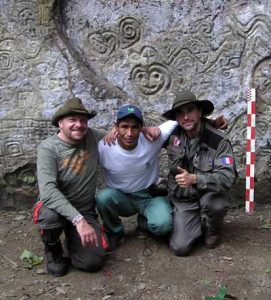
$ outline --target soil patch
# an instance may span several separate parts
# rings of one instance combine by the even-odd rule
[[[136,233],[136,217],[125,219],[127,234],[126,240],[116,252],[109,257],[103,270],[97,273],[91,274],[72,269],[65,277],[55,278],[47,274],[45,270],[45,262],[30,269],[26,268],[26,264],[19,258],[25,248],[38,256],[44,256],[43,248],[31,219],[31,210],[13,211],[0,211],[0,299],[78,299],[113,299],[169,299],[192,300],[203,299],[207,296],[215,296],[219,291],[221,286],[226,286],[230,299],[271,300],[271,205],[266,204],[256,207],[255,213],[251,215],[245,214],[244,209],[238,209],[230,210],[225,220],[225,227],[222,243],[214,250],[207,249],[200,245],[188,257],[175,257],[165,243],[152,238],[138,239]]]

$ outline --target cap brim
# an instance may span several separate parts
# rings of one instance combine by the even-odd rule
[[[120,120],[127,118],[132,117],[136,119],[141,123],[143,124],[143,118],[139,117],[139,116],[132,112],[130,113],[128,113],[122,116],[120,117],[122,118],[117,118],[118,121],[122,121]]]

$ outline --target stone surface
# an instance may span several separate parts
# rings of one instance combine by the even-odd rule
[[[159,116],[172,105],[172,93],[177,89],[190,89],[202,99],[206,98],[215,102],[215,115],[223,114],[231,121],[227,133],[232,141],[240,177],[234,192],[236,202],[243,201],[244,189],[246,138],[246,92],[251,87],[257,88],[256,201],[269,201],[270,189],[270,145],[271,53],[271,5],[269,0],[255,1],[217,1],[205,0],[153,1],[127,0],[112,1],[62,0],[1,0],[0,5],[0,138],[0,186],[1,192],[0,207],[32,203],[36,196],[35,165],[37,144],[56,130],[50,125],[50,119],[55,110],[72,94],[81,97],[87,107],[99,111],[98,116],[91,121],[90,126],[105,128],[112,126],[119,105],[131,101],[143,108],[147,124],[158,124],[164,120]],[[163,152],[161,175],[166,174],[166,156]]]

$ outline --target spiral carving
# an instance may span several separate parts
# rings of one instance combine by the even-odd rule
[[[121,42],[121,48],[124,49],[129,47],[137,42],[140,38],[141,33],[140,29],[140,25],[136,19],[129,17],[122,19],[119,24],[119,31]]]

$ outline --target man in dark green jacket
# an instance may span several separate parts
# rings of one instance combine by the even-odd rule
[[[88,127],[88,120],[97,114],[87,111],[79,98],[71,98],[56,112],[52,119],[52,124],[60,129],[58,133],[41,142],[38,148],[37,163],[37,174],[40,199],[34,209],[34,219],[40,230],[41,238],[45,246],[48,272],[55,276],[64,276],[67,272],[68,266],[62,256],[62,246],[59,237],[64,230],[66,243],[73,267],[87,271],[97,271],[103,266],[105,255],[105,240],[97,220],[95,209],[95,196],[98,160],[98,150],[97,143],[102,137],[101,133]]]
[[[183,91],[176,93],[172,109],[162,115],[168,119],[178,121],[178,126],[172,133],[167,142],[167,148],[169,160],[169,198],[173,204],[174,208],[174,222],[172,235],[170,241],[170,245],[176,255],[180,256],[187,255],[191,250],[196,240],[203,235],[205,239],[205,245],[209,248],[214,248],[217,244],[220,237],[223,220],[228,207],[229,191],[235,180],[236,176],[236,171],[231,144],[226,138],[222,132],[209,125],[203,117],[212,113],[214,109],[213,103],[208,100],[199,101],[194,94],[188,91]]]

